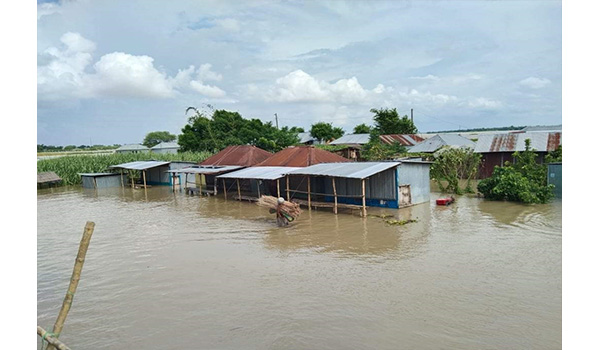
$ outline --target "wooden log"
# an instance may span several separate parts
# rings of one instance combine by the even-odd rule
[[[37,325],[37,334],[42,338],[42,342],[45,340],[50,345],[59,350],[71,350],[69,347],[56,338],[51,335],[53,333],[50,333],[45,330],[41,327]]]
[[[226,186],[225,179],[223,179],[224,195],[225,200],[227,200],[227,190]],[[215,180],[216,182],[216,179]]]
[[[144,169],[142,172],[144,186],[145,190],[147,188],[146,183],[146,172]]]
[[[308,194],[308,205],[309,211],[311,208],[311,191],[310,176],[308,176],[308,182],[307,180],[308,188],[307,190]]]
[[[124,188],[123,171],[122,168],[121,170],[120,168],[121,179],[121,183],[123,188]]]
[[[94,230],[95,224],[94,222],[88,221],[85,226],[83,235],[80,244],[70,283],[60,311],[54,326],[52,333],[56,334],[56,338],[58,338],[63,328],[66,318],[71,307],[76,290],[80,279],[81,273],[90,241]],[[54,349],[54,346],[49,346],[48,350]]]
[[[338,212],[337,195],[335,180],[334,176],[333,178],[332,176],[332,182],[334,198],[334,213],[337,214]]]
[[[135,186],[133,176],[131,178],[132,188],[133,190]]]
[[[287,197],[287,201],[290,201],[290,197],[289,184],[289,176],[286,176],[286,189]]]
[[[239,179],[236,179],[237,185],[238,196],[238,200],[242,201],[241,192]]]
[[[365,179],[362,179],[362,216],[365,217],[366,217],[366,200]]]

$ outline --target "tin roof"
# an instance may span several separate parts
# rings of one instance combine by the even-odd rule
[[[294,147],[289,147],[274,154],[272,156],[260,163],[256,164],[258,166],[277,166],[300,167],[304,167],[316,164],[322,163],[345,162],[349,162],[349,160],[337,154],[312,146],[296,146]]]
[[[55,172],[49,171],[51,172],[46,172],[38,173],[37,176],[37,182],[38,184],[42,183],[55,182],[63,181],[62,180]]]
[[[528,132],[524,133],[513,133],[489,135],[481,135],[476,145],[474,152],[479,153],[512,152],[525,150],[525,139],[531,139],[531,148],[532,148],[540,152],[548,152],[556,150],[562,143],[562,132]]]
[[[154,150],[155,149],[179,149],[180,147],[177,143],[173,142],[162,142],[150,148]]]
[[[299,143],[304,143],[312,141],[317,141],[317,139],[311,136],[310,133],[311,132],[302,132],[297,134],[300,140]]]
[[[94,177],[111,176],[118,176],[121,174],[111,173],[79,173],[77,174],[81,176]]]
[[[555,131],[555,132],[562,131],[562,125],[538,125],[534,126],[527,126],[520,130],[527,132],[546,131],[546,132]]]
[[[255,167],[251,167],[221,175],[217,176],[218,179],[225,179],[229,178],[238,179],[253,179],[270,180],[274,180],[282,177],[291,170],[302,169],[298,167],[288,167],[266,166],[257,166]]]
[[[110,166],[109,168],[117,168],[133,170],[145,170],[151,168],[158,167],[170,164],[170,162],[166,161],[133,161],[135,162],[130,162],[117,165]]]
[[[148,147],[138,144],[125,144],[127,145],[123,145],[116,149],[116,151],[131,150],[148,150]]]
[[[169,170],[168,173],[180,173],[209,174],[218,174],[232,171],[237,170],[243,168],[242,166],[193,166],[189,167],[180,169]]]
[[[379,135],[381,141],[386,144],[393,144],[395,141],[405,146],[413,146],[420,142],[424,141],[425,139],[415,134],[391,134],[387,135]]]
[[[341,137],[329,143],[332,145],[357,144],[364,144],[368,143],[370,138],[370,134],[349,134]]]
[[[401,164],[401,162],[352,162],[348,163],[323,163],[287,172],[290,175],[300,175],[323,176],[363,179],[397,166]]]
[[[248,166],[252,166],[261,162],[271,156],[271,153],[257,147],[250,145],[234,145],[226,147],[226,148],[214,155],[201,162],[200,165],[229,165]]]
[[[453,134],[438,134],[417,144],[407,151],[410,153],[432,153],[444,146],[453,146],[460,147],[462,146],[471,148],[475,148],[475,143],[468,139],[459,135]]]

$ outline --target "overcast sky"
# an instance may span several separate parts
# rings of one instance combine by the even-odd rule
[[[372,123],[370,108],[395,107],[402,115],[414,108],[415,123],[421,132],[465,128],[517,125],[561,124],[562,119],[561,1],[543,1],[344,2],[246,1],[105,1],[42,2],[38,4],[37,40],[38,143],[61,145],[140,143],[149,131],[164,130],[178,134],[187,121],[186,107],[210,104],[216,108],[238,111],[243,117],[274,121],[274,114],[278,113],[280,126],[300,126],[308,129],[316,121],[331,122],[350,133],[357,123]]]

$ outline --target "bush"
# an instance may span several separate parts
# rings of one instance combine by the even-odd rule
[[[431,169],[431,175],[438,184],[440,191],[445,192],[451,192],[457,194],[462,194],[463,192],[472,193],[471,180],[474,179],[477,173],[481,159],[481,154],[474,153],[472,149],[464,148],[446,148],[436,152],[434,163]],[[460,189],[459,182],[460,179],[468,180],[464,188]],[[445,188],[441,181],[446,181],[448,184]]]

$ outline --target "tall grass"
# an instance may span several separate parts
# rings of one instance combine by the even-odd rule
[[[117,153],[105,155],[85,155],[67,156],[56,158],[40,160],[37,163],[37,171],[40,172],[52,171],[62,178],[64,185],[72,185],[81,183],[81,178],[79,173],[88,173],[103,172],[107,171],[109,166],[130,162],[148,160],[171,161],[178,161],[201,162],[213,154],[206,152],[183,152],[174,154],[148,153]]]

